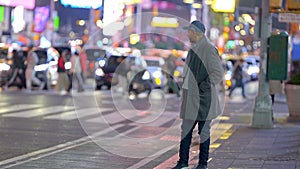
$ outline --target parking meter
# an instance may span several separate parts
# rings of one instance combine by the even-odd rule
[[[267,78],[270,80],[285,80],[287,79],[288,61],[288,35],[286,32],[282,32],[279,34],[271,35],[268,39],[268,50],[267,69]]]

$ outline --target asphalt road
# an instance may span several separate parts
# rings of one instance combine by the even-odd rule
[[[83,93],[75,93],[72,95],[61,95],[46,91],[40,92],[25,93],[20,91],[2,92],[0,96],[0,168],[99,168],[113,168],[117,169],[126,168],[154,168],[177,153],[178,145],[180,139],[179,130],[180,121],[178,114],[181,100],[172,94],[163,95],[159,90],[148,98],[142,96],[138,99],[133,101],[129,100],[127,96],[120,92],[103,90],[104,91],[87,91]],[[222,97],[225,102],[224,117],[246,106],[254,106],[240,96],[240,91],[236,90],[231,101]],[[213,131],[212,142],[217,139],[220,135],[230,128],[230,123],[223,123],[222,117],[213,123],[212,127]],[[257,82],[249,84],[246,88],[248,97],[255,97],[257,90]]]

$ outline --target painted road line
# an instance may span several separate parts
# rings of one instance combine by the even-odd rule
[[[214,130],[211,137],[211,144],[213,144],[221,135],[220,133],[224,134],[224,133],[232,127],[232,124],[222,123],[224,124],[214,123],[213,123],[211,128]],[[178,160],[178,153],[177,153],[171,157],[154,168],[155,169],[163,169],[170,168],[174,166]],[[132,169],[141,167],[154,160],[154,159],[159,157],[159,154],[154,154],[157,156],[154,156],[154,155],[148,158],[146,158],[138,162],[134,165],[127,168],[128,169]],[[158,152],[161,154],[165,153],[173,148],[174,148],[180,143],[178,142],[179,143],[174,143],[174,145],[166,148],[162,152]],[[192,153],[190,155],[190,159],[192,159],[198,156],[198,154],[196,153]],[[192,152],[193,149],[197,149],[198,147],[198,145],[191,147],[191,151],[189,152]],[[179,130],[178,133],[180,132]]]
[[[101,117],[102,120],[99,120],[99,118],[88,119],[87,122],[89,122],[98,123],[99,121],[103,122],[103,120],[110,124],[115,124],[128,119],[129,120],[133,118],[134,117],[136,117],[136,113],[134,112],[137,110],[122,110],[120,114],[120,111],[115,111],[102,117],[102,114]],[[111,110],[113,110],[112,108]]]
[[[10,104],[4,102],[0,102],[0,106],[2,110],[2,106],[6,106]]]
[[[177,119],[178,115],[177,113],[173,113],[168,111],[164,111],[161,115],[152,114],[146,118],[136,121],[139,122],[148,126],[160,126],[171,120]]]
[[[8,113],[14,111],[14,112],[17,111],[31,109],[35,108],[42,107],[42,105],[36,104],[20,104],[16,105],[6,106],[2,107],[1,105],[0,114],[3,114]]]
[[[2,116],[9,117],[14,117],[31,118],[41,116],[43,116],[54,113],[68,111],[74,109],[74,107],[70,106],[52,106],[50,107],[44,107],[32,110],[23,111],[15,113],[5,114]]]
[[[19,156],[8,159],[1,161],[0,162],[0,168],[2,168],[4,169],[20,165],[24,163],[40,159],[57,153],[73,148],[92,142],[91,138],[92,139],[95,138],[115,130],[115,128],[118,128],[122,126],[120,125],[115,125],[113,129],[111,128],[107,128],[90,136],[86,136],[81,138],[51,147],[43,149],[42,149],[32,152]]]
[[[127,168],[128,169],[134,169],[139,168],[144,166],[151,161],[152,161],[161,155],[169,151],[177,146],[177,144],[176,144],[169,146],[159,151],[151,156],[147,158],[145,158],[142,160]],[[164,167],[163,169],[165,169]]]
[[[110,110],[114,110],[110,108],[85,108],[83,109],[78,109],[71,111],[64,112],[59,114],[52,115],[44,117],[44,119],[49,119],[66,120],[71,120],[78,119],[93,115],[101,114],[101,112]]]

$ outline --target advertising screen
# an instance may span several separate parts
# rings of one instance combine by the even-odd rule
[[[50,8],[47,6],[43,6],[45,7],[36,7],[34,13],[34,31],[37,32],[43,32],[45,29],[47,24],[48,18],[49,20]]]
[[[69,6],[73,8],[92,8],[96,9],[102,7],[102,0],[60,0],[62,5],[67,6]]]
[[[0,0],[0,5],[8,6],[12,6],[14,7],[20,5],[27,9],[33,9],[35,5],[35,0]]]

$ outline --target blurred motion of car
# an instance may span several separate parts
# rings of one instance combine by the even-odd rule
[[[183,73],[185,58],[178,58],[175,62],[176,68],[173,74],[173,77],[175,81],[179,87],[180,88],[182,87],[183,81]]]
[[[250,56],[246,56],[244,60],[245,60],[247,72],[248,75],[250,76],[251,80],[256,80],[258,79],[259,71],[260,73],[259,62],[259,56],[255,56],[249,55]]]
[[[130,68],[128,73],[127,74],[128,81],[129,83],[128,87],[129,97],[131,99],[135,99],[138,94],[146,92],[149,95],[153,88],[153,82],[151,77],[151,73],[147,70],[147,64],[144,58],[139,54],[133,54],[135,53],[128,55],[126,59],[125,60],[126,64],[128,64]]]
[[[11,71],[11,67],[9,63],[7,62],[8,50],[7,48],[0,48],[0,86],[3,86],[8,80],[10,76]]]
[[[225,82],[225,89],[230,89],[232,85],[232,78],[233,70],[233,66],[231,61],[227,61],[225,66],[226,66],[225,70],[225,74],[224,78]]]
[[[146,70],[150,73],[152,81],[153,81],[153,88],[163,89],[167,82],[167,80],[166,76],[163,72],[162,67],[165,63],[164,59],[160,57],[154,56],[143,56],[143,57],[146,62]]]
[[[87,77],[90,78],[94,78],[96,69],[97,69],[99,65],[98,62],[103,59],[106,55],[106,50],[98,48],[87,48],[89,49],[85,49],[85,51],[87,55]]]
[[[117,68],[121,62],[118,61],[120,57],[122,61],[123,60],[127,57],[126,56],[110,55],[110,56],[99,59],[96,67],[97,67],[95,71],[95,76],[96,90],[101,90],[103,86],[107,86],[107,89],[110,89],[112,85],[116,85],[118,83],[112,80],[116,80],[116,78],[113,78],[113,76]]]

